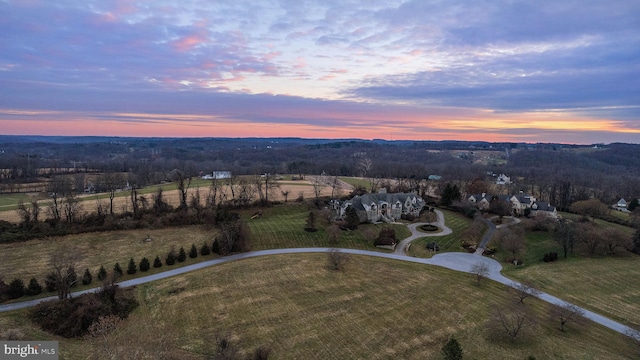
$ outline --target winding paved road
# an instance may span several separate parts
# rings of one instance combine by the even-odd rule
[[[418,238],[428,236],[443,236],[451,233],[451,229],[444,225],[444,217],[441,211],[437,210],[438,216],[438,225],[442,227],[444,231],[436,234],[428,234],[420,232],[415,228],[421,224],[412,224],[408,227],[412,233],[410,237],[402,241],[399,245],[400,252],[384,253],[365,250],[351,249],[338,249],[343,253],[384,258],[438,266],[457,271],[472,273],[472,268],[475,264],[482,263],[486,264],[488,271],[487,278],[512,287],[519,285],[519,283],[507,278],[501,274],[502,267],[500,263],[492,259],[474,254],[455,252],[437,254],[430,259],[410,257],[404,254],[404,247],[411,241]],[[119,286],[126,287],[133,286],[171,277],[212,266],[238,260],[271,255],[308,253],[323,253],[332,250],[331,248],[291,248],[287,249],[273,249],[243,253],[214,259],[174,269],[151,275],[120,282]],[[620,323],[585,309],[579,307],[584,313],[584,317],[622,334],[636,338],[640,341],[640,332]],[[56,296],[9,304],[0,305],[0,312],[16,310],[31,307],[41,302],[58,298]],[[562,306],[569,303],[546,293],[541,292],[536,296],[546,302]],[[71,296],[77,296],[84,293],[95,292],[99,288],[94,288],[74,293]],[[492,231],[491,225],[488,231]]]

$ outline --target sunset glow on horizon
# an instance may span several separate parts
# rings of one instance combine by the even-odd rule
[[[0,135],[128,136],[137,137],[262,137],[347,138],[402,140],[452,140],[579,143],[640,142],[640,4],[633,1],[614,1],[608,4],[576,2],[496,2],[454,1],[445,3],[417,0],[336,2],[330,1],[288,2],[284,1],[244,2],[156,1],[152,3],[115,0],[78,2],[70,0],[25,2],[0,0],[0,84]]]

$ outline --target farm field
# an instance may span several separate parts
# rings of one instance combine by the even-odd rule
[[[347,358],[388,359],[441,359],[440,350],[450,336],[455,336],[464,350],[465,358],[480,359],[525,359],[531,355],[539,359],[624,359],[633,357],[635,349],[624,336],[594,324],[586,326],[570,324],[566,333],[560,332],[546,317],[546,304],[529,298],[523,306],[531,307],[539,319],[526,336],[515,342],[488,340],[485,323],[490,311],[507,296],[502,285],[485,281],[479,287],[470,275],[418,264],[359,256],[349,256],[345,271],[328,271],[326,254],[307,254],[302,255],[282,255],[237,261],[141,286],[136,289],[141,306],[108,339],[75,340],[59,339],[62,358],[79,359],[95,354],[112,341],[131,346],[135,337],[135,345],[147,349],[162,346],[173,348],[172,355],[182,359],[204,359],[217,334],[230,334],[244,352],[250,352],[260,346],[269,347],[272,359],[324,359]],[[0,314],[0,329],[13,329],[27,338],[54,339],[25,320],[26,311]]]
[[[142,257],[146,257],[152,262],[156,255],[164,262],[167,253],[172,247],[178,250],[181,246],[188,252],[193,243],[199,249],[205,242],[211,245],[217,233],[214,227],[200,226],[185,226],[160,229],[136,229],[106,232],[98,232],[30,240],[23,242],[6,243],[0,244],[0,273],[7,283],[17,277],[27,283],[31,277],[35,277],[42,285],[46,275],[52,270],[49,263],[51,254],[61,251],[72,251],[78,254],[79,261],[77,267],[80,276],[87,267],[95,277],[101,265],[110,272],[117,261],[124,270],[131,257],[138,264]],[[324,222],[318,218],[318,232],[311,233],[303,230],[306,219],[311,208],[304,204],[290,203],[277,205],[263,209],[263,218],[250,220],[251,215],[255,210],[239,210],[242,219],[246,219],[251,235],[251,244],[252,250],[299,247],[338,247],[385,251],[376,248],[364,240],[362,230],[368,227],[380,228],[382,225],[369,224],[360,226],[356,231],[342,231],[338,244],[329,244]],[[399,240],[410,235],[405,225],[383,225],[395,227]],[[186,260],[185,264],[212,258],[215,254]],[[121,280],[131,278],[127,274]],[[138,271],[137,276],[143,275]]]
[[[539,263],[534,265],[521,267],[505,266],[502,273],[516,280],[532,282],[539,289],[600,314],[631,326],[640,327],[640,256],[630,254],[617,257],[597,258],[579,258],[571,257],[551,263]]]
[[[270,194],[270,199],[277,201],[285,201],[284,192],[288,192],[288,201],[292,201],[298,198],[311,199],[315,197],[313,186],[308,180],[290,181],[284,180],[279,182],[279,187]],[[0,194],[0,220],[17,223],[21,220],[16,210],[19,201],[29,202],[33,200],[35,195],[19,194]],[[147,197],[149,201],[153,195],[157,193],[159,187],[163,192],[163,197],[166,202],[175,207],[179,206],[179,194],[175,182],[166,184],[150,186],[143,188],[138,191],[139,196]],[[80,195],[81,205],[84,212],[94,212],[99,202],[106,206],[109,202],[109,195],[105,193],[100,194]],[[130,191],[118,191],[114,199],[114,211],[119,214],[130,210],[131,206],[129,197]],[[195,179],[188,191],[188,197],[194,195],[199,188],[201,199],[204,202],[212,180]],[[338,191],[337,196],[350,193],[351,189],[346,182]],[[38,199],[41,209],[41,214],[45,215],[48,199]],[[320,196],[330,196],[332,191],[330,186],[322,186]],[[222,191],[230,198],[230,192],[227,186],[222,186]]]

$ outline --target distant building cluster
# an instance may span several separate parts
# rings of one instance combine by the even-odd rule
[[[510,203],[511,205],[513,215],[518,216],[533,216],[531,217],[542,216],[548,217],[556,219],[558,216],[556,207],[542,201],[537,201],[535,197],[526,194],[510,195],[502,195],[496,196],[484,193],[480,194],[473,194],[468,197],[467,201],[481,210],[488,210],[492,201],[501,201]]]

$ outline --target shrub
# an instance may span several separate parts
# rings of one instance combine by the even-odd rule
[[[7,295],[9,299],[16,299],[25,295],[25,287],[24,282],[20,279],[16,278],[9,283],[7,291]]]
[[[31,278],[29,284],[25,290],[25,295],[30,296],[32,296],[37,295],[41,293],[43,289],[42,287],[35,278]]]
[[[105,270],[104,266],[101,266],[98,272],[97,276],[98,280],[102,281],[106,279],[107,275],[106,268]]]
[[[177,261],[180,262],[184,262],[186,259],[186,253],[183,247],[180,247],[179,252],[177,257]]]
[[[113,315],[123,318],[127,317],[129,312],[133,310],[137,305],[132,291],[119,290],[116,286],[107,286],[99,293],[89,293],[64,301],[49,301],[38,304],[31,312],[32,319],[45,331],[68,338],[80,337],[86,334],[91,325],[102,317]]]
[[[131,275],[136,273],[137,272],[137,268],[136,264],[132,258],[130,258],[130,260],[128,264],[127,273],[127,274]]]
[[[149,270],[150,266],[150,264],[149,260],[145,257],[143,257],[140,262],[139,267],[139,268],[141,272],[145,272]],[[161,261],[160,264],[161,266]],[[159,259],[158,260],[159,262]]]
[[[189,253],[189,257],[192,258],[196,258],[198,256],[198,252],[196,247],[193,243]]]
[[[85,285],[89,285],[92,281],[92,276],[88,268],[87,268],[84,273],[82,279],[82,284]]]
[[[396,240],[395,229],[391,228],[385,228],[381,229],[378,236],[374,241],[374,246],[382,245],[387,246],[394,245],[396,244]]]
[[[162,265],[162,263],[159,257],[160,256],[156,256],[156,259],[155,257],[153,267],[156,268],[160,268]]]
[[[558,260],[558,253],[556,252],[548,252],[550,253],[545,253],[543,256],[543,261],[546,262],[552,262]]]
[[[209,255],[211,252],[211,250],[209,246],[205,243],[201,246],[200,253],[203,256]]]

